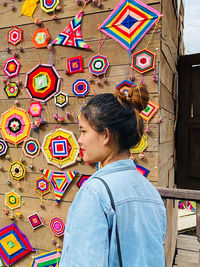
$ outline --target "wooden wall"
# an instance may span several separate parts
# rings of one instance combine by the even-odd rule
[[[175,187],[174,176],[176,154],[175,147],[175,134],[177,107],[176,103],[178,91],[178,75],[177,71],[178,57],[184,52],[183,37],[183,22],[184,12],[183,5],[181,1],[180,8],[178,11],[177,1],[169,1],[163,0],[161,3],[161,10],[164,15],[162,19],[161,45],[160,62],[160,87],[159,100],[163,121],[159,128],[159,144],[158,142],[159,160],[158,164],[159,168],[158,174],[159,178],[158,186],[171,188]],[[167,232],[165,248],[166,254],[167,266],[172,266],[173,257],[176,245],[177,223],[177,203],[172,201],[167,201]]]
[[[150,170],[148,178],[153,184],[166,187],[173,187],[174,183],[174,102],[176,95],[177,74],[176,70],[178,42],[179,17],[175,13],[176,8],[171,1],[163,0],[144,0],[144,2],[164,14],[160,23],[161,27],[156,30],[148,47],[152,51],[157,53],[157,74],[159,78],[158,84],[152,81],[153,70],[144,75],[144,81],[150,93],[150,98],[161,105],[161,114],[164,119],[162,124],[158,124],[159,113],[154,116],[150,123],[151,132],[148,136],[149,145],[145,152],[145,158],[141,160],[135,155],[136,161]],[[5,192],[11,191],[12,188],[22,196],[23,204],[21,208],[22,218],[15,217],[18,226],[28,237],[33,247],[37,248],[39,253],[56,249],[50,240],[54,239],[62,245],[62,239],[54,238],[49,229],[48,224],[51,217],[60,215],[65,221],[68,209],[78,189],[76,183],[80,177],[76,177],[63,197],[57,209],[53,192],[45,198],[45,209],[40,209],[40,199],[34,191],[34,179],[41,176],[40,168],[59,170],[55,167],[47,164],[46,160],[41,152],[39,156],[33,160],[33,169],[28,168],[31,163],[29,158],[25,157],[21,148],[22,144],[16,147],[10,144],[7,154],[11,157],[9,161],[4,157],[0,158],[0,163],[3,168],[0,172],[0,228],[10,224],[11,220],[3,213]],[[72,94],[72,83],[79,78],[89,79],[90,75],[87,66],[91,56],[97,53],[99,38],[98,25],[102,23],[116,5],[118,0],[103,1],[103,8],[99,9],[91,3],[86,7],[82,23],[83,40],[91,46],[92,50],[84,53],[84,73],[76,74],[69,76],[65,74],[67,58],[83,54],[82,50],[69,47],[56,46],[53,50],[53,60],[56,69],[62,78],[61,85],[61,90],[69,95],[69,110],[72,115],[70,121],[63,122],[62,127],[71,131],[78,137],[78,127],[76,121],[76,115],[84,101],[95,93],[113,92],[116,84],[129,77],[128,72],[128,54],[124,48],[112,39],[107,38],[102,48],[101,53],[107,56],[110,63],[110,67],[107,73],[108,83],[100,86],[91,83],[91,91],[87,98],[81,99]],[[34,32],[38,27],[28,17],[20,16],[22,2],[16,2],[17,12],[11,11],[9,6],[0,8],[0,83],[1,87],[0,94],[0,114],[14,105],[14,100],[8,99],[3,89],[4,85],[2,81],[3,75],[3,68],[5,60],[10,57],[5,51],[7,44],[7,31],[14,25],[18,26],[24,30],[24,40],[22,44],[25,53],[18,53],[21,66],[19,78],[24,84],[26,73],[39,62],[38,52],[42,63],[49,63],[49,49],[41,49],[37,52],[32,43],[31,39]],[[42,14],[42,26],[47,28],[53,40],[68,24],[73,17],[78,13],[80,9],[75,0],[61,1],[62,10],[57,13],[58,20],[53,21],[50,15],[40,11],[39,5],[35,13],[35,18]],[[47,123],[39,129],[37,137],[42,144],[45,135],[51,130],[59,126],[52,117],[55,112],[54,100],[50,99],[44,106],[43,116]],[[17,181],[12,181],[12,186],[8,186],[6,182],[9,178],[8,170],[11,162],[22,159],[26,169],[26,176],[22,183],[23,187],[20,191],[16,188]],[[27,220],[27,216],[36,211],[45,219],[46,225],[33,231]],[[166,241],[167,266],[170,266],[174,247],[173,229],[171,226]],[[67,168],[65,170],[77,170],[81,173],[91,174],[96,170],[96,166],[90,166],[81,162]],[[31,101],[22,85],[18,98],[19,107],[28,110]],[[133,52],[138,51],[145,48],[152,34],[151,30],[143,39]],[[172,203],[168,202],[168,219],[169,225],[173,225],[174,216]],[[23,267],[29,266],[33,253],[20,261],[15,266]],[[139,85],[140,75],[135,73],[136,78],[135,82]],[[102,33],[101,39],[105,38]],[[31,136],[35,136],[32,131]]]

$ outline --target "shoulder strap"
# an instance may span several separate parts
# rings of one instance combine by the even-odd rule
[[[119,261],[120,267],[123,267],[122,259],[121,250],[120,241],[119,237],[118,226],[116,222],[116,238],[117,246]],[[101,180],[104,185],[106,189],[110,199],[111,205],[114,211],[116,212],[116,210],[113,197],[110,189],[108,185],[102,178],[98,177],[92,177],[100,180]]]

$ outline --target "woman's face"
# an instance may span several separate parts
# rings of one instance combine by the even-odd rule
[[[107,137],[106,132],[99,133],[94,130],[89,123],[84,117],[80,117],[79,122],[79,128],[81,133],[78,142],[80,146],[83,150],[83,160],[87,162],[103,162],[106,158],[108,154],[108,150],[106,146],[107,141],[106,140]]]

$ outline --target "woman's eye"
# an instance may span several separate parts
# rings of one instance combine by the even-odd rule
[[[85,133],[86,131],[82,129],[79,129],[80,134],[81,133]]]

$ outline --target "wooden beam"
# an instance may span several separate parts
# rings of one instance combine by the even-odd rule
[[[179,189],[173,188],[175,189],[169,188],[156,187],[156,188],[160,194],[162,198],[172,199],[177,200],[185,200],[196,201],[200,201],[200,190],[195,190]]]

